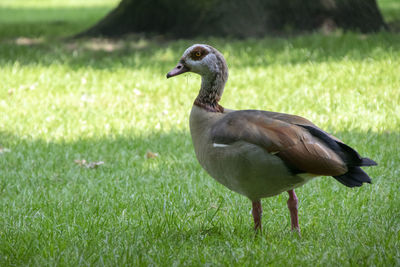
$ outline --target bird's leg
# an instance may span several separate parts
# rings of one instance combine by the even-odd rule
[[[294,190],[290,190],[288,191],[289,197],[287,204],[290,212],[291,220],[291,229],[294,230],[295,230],[300,233],[300,229],[298,219],[298,199],[296,195]]]
[[[259,200],[257,201],[253,201],[252,204],[252,213],[254,221],[254,227],[255,231],[259,230],[260,232],[262,229],[261,219],[262,217],[262,210],[261,201]]]

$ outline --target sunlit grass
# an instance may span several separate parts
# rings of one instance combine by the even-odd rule
[[[21,7],[26,8],[41,8],[43,7],[48,8],[52,8],[56,7],[60,8],[69,7],[76,7],[80,8],[85,7],[89,7],[94,8],[92,7],[107,6],[112,7],[117,5],[121,0],[87,0],[83,1],[79,0],[66,0],[62,1],[56,0],[1,0],[0,7],[8,7],[17,8]]]
[[[87,0],[83,1],[73,0],[60,1],[56,0],[2,0],[0,3],[0,41],[4,39],[24,37],[37,37],[51,39],[70,36],[79,32],[89,27],[97,22],[100,18],[104,16],[114,7],[118,4],[119,0]]]
[[[84,265],[131,266],[152,265],[211,265],[260,266],[315,265],[366,265],[395,266],[400,264],[399,171],[400,145],[400,35],[385,33],[369,35],[335,33],[329,36],[315,34],[288,39],[266,38],[259,40],[202,39],[161,42],[133,37],[124,41],[92,40],[70,41],[51,41],[53,27],[43,23],[45,38],[34,43],[17,41],[20,32],[13,33],[13,26],[7,30],[10,38],[4,38],[0,46],[0,229],[0,265],[64,265],[73,266]],[[313,181],[296,191],[300,200],[300,222],[303,237],[291,233],[285,194],[264,200],[264,233],[254,239],[249,201],[218,184],[201,169],[195,158],[188,129],[188,116],[201,79],[193,74],[167,80],[164,75],[176,64],[185,48],[196,42],[205,42],[217,47],[226,57],[230,70],[230,77],[221,104],[227,108],[242,109],[253,108],[292,113],[306,117],[354,147],[362,154],[377,161],[379,166],[367,170],[374,182],[357,189],[346,188],[331,178],[325,177]],[[79,166],[74,160],[105,161],[96,170]],[[55,35],[60,36],[77,30],[72,26]],[[157,158],[146,158],[147,151],[158,153]],[[30,23],[23,23],[30,30]]]

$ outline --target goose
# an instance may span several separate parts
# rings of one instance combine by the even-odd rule
[[[192,107],[189,120],[191,136],[197,160],[207,173],[217,181],[231,190],[247,197],[252,203],[252,215],[256,232],[261,231],[262,227],[261,221],[262,213],[261,199],[274,196],[286,191],[289,196],[287,204],[289,210],[292,230],[300,233],[298,214],[298,199],[294,190],[317,176],[331,176],[347,187],[358,187],[366,183],[371,183],[371,178],[359,167],[378,165],[375,161],[365,157],[361,157],[358,152],[334,136],[322,130],[308,120],[299,116],[260,110],[232,110],[224,108],[219,104],[228,76],[228,69],[227,64],[222,54],[212,46],[204,44],[195,44],[186,49],[177,65],[167,75],[167,79],[187,72],[191,72],[201,75],[201,87]]]

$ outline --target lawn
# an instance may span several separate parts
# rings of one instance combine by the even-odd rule
[[[287,265],[400,266],[400,260],[400,70],[400,35],[395,33],[365,34],[336,32],[326,36],[318,33],[295,37],[242,40],[216,38],[170,41],[132,36],[125,40],[114,41],[101,39],[66,41],[59,38],[78,32],[94,23],[116,4],[117,0],[63,1],[48,0],[42,1],[3,0],[0,7],[0,266],[80,266],[84,265],[131,266],[153,265],[162,266],[221,266]],[[232,109],[262,109],[290,113],[304,116],[377,162],[379,166],[366,169],[374,182],[355,189],[346,188],[330,177],[317,178],[296,191],[300,201],[299,215],[302,237],[291,232],[286,194],[263,200],[264,215],[262,235],[255,237],[253,232],[250,201],[218,184],[204,172],[196,161],[188,128],[188,115],[200,84],[200,78],[193,74],[167,80],[164,75],[174,67],[185,48],[196,42],[208,43],[219,49],[226,57],[230,70],[230,77],[221,104]],[[390,19],[400,19],[397,1],[381,0],[382,10]]]

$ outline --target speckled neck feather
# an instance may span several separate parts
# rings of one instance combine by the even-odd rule
[[[220,105],[218,103],[221,98],[224,88],[228,78],[228,70],[226,62],[222,55],[216,50],[212,48],[212,53],[216,54],[217,62],[210,62],[215,65],[215,72],[213,72],[208,75],[203,75],[202,78],[201,88],[197,97],[194,102],[194,105],[196,105],[211,112],[223,112],[224,108]]]

